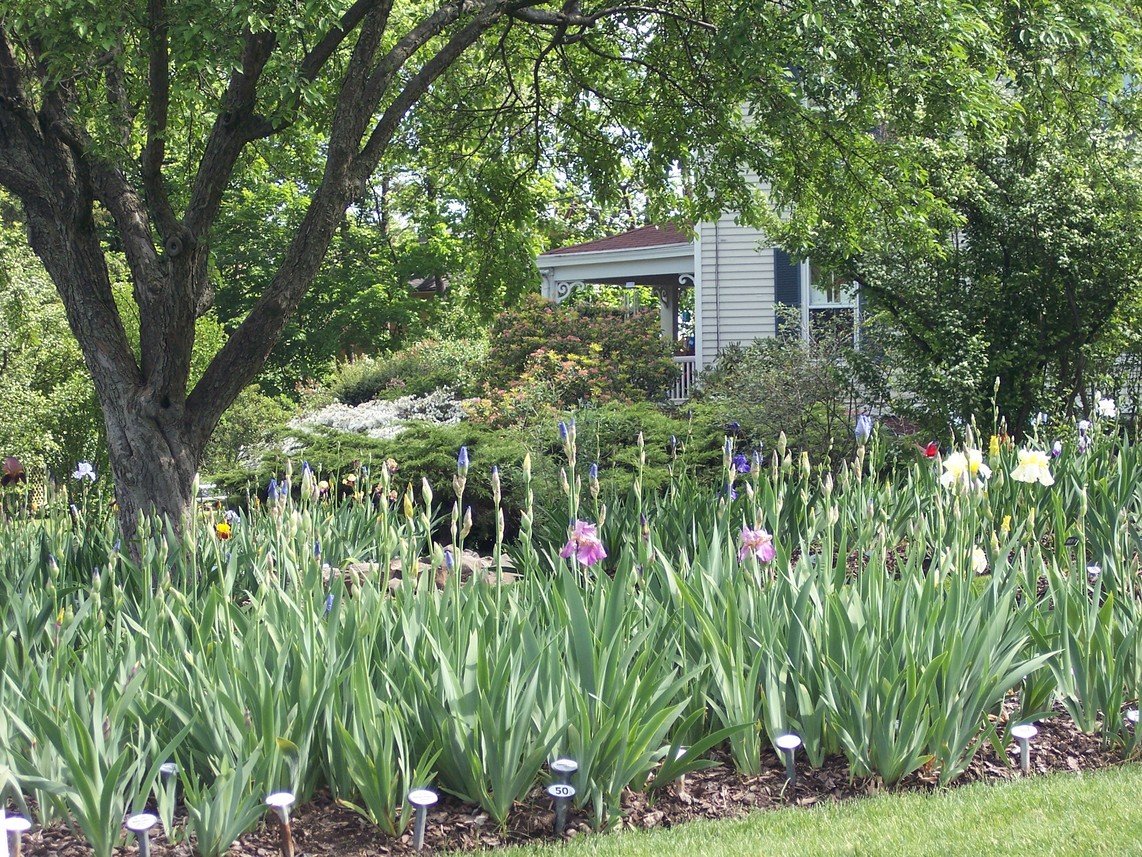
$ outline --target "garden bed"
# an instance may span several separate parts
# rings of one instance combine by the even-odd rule
[[[807,807],[885,793],[877,778],[849,778],[847,759],[832,756],[817,770],[800,765],[795,783],[787,784],[784,767],[775,756],[768,759],[761,775],[749,777],[736,773],[728,753],[716,752],[719,766],[686,775],[684,788],[671,787],[650,800],[645,793],[626,792],[620,827],[639,830],[673,826],[695,820],[734,818],[749,812],[792,806]],[[482,811],[445,795],[428,816],[424,848],[433,851],[490,849],[528,843],[557,840],[553,832],[554,814],[548,796],[538,786],[511,812],[506,829],[499,828]],[[415,853],[410,832],[398,838],[386,836],[359,815],[338,804],[323,792],[293,814],[292,825],[299,854],[315,857],[367,857]],[[1031,757],[1031,775],[1089,772],[1123,763],[1122,754],[1106,747],[1098,736],[1081,733],[1061,709],[1054,716],[1041,721]],[[986,743],[956,785],[1021,778],[1018,748],[1012,743],[1002,758]],[[91,849],[67,830],[59,827],[29,835],[23,852],[28,857],[89,857]],[[273,857],[280,854],[278,824],[271,820],[241,838],[230,851],[231,857]],[[935,776],[921,771],[909,776],[894,791],[936,791]],[[151,840],[154,857],[184,857],[193,853],[186,844],[169,846],[160,834]],[[570,813],[565,838],[594,834],[585,814]],[[118,850],[120,854],[138,853],[133,845]]]
[[[383,854],[410,850],[408,794],[428,785],[442,796],[428,814],[427,845],[435,849],[490,848],[554,838],[548,764],[562,755],[578,762],[570,834],[627,827],[645,829],[781,806],[812,806],[888,789],[921,790],[1015,777],[1011,747],[996,746],[1038,721],[1029,772],[1092,770],[1138,754],[1139,738],[1122,715],[1142,697],[1142,590],[1138,560],[1140,449],[1106,432],[1093,447],[1048,457],[998,446],[985,471],[980,450],[952,451],[943,462],[921,459],[891,479],[875,443],[833,476],[789,455],[755,467],[728,442],[719,487],[708,488],[680,465],[664,491],[609,492],[577,455],[574,426],[562,426],[565,506],[535,503],[527,463],[520,468],[519,538],[505,542],[500,470],[490,471],[492,549],[467,554],[469,450],[455,455],[451,491],[397,484],[389,467],[343,500],[323,491],[304,470],[300,497],[279,489],[238,517],[211,510],[197,525],[152,538],[138,565],[123,556],[113,520],[96,505],[0,523],[0,603],[9,631],[0,641],[0,789],[50,832],[29,835],[29,855],[116,854],[126,816],[147,804],[202,857],[273,857],[279,832],[264,803],[267,793],[295,792],[305,797],[291,816],[304,855]],[[798,782],[788,787],[774,750],[796,734]],[[389,585],[394,569],[422,569],[423,586]],[[156,836],[156,855],[190,854],[186,843],[170,849]]]

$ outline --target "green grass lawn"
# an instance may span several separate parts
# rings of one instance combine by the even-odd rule
[[[520,848],[499,852],[506,857],[561,855],[565,857],[597,857],[744,855],[968,855],[975,857],[1107,854],[1142,854],[1142,765],[1132,765],[1085,775],[1057,774],[995,785],[976,784],[933,795],[910,793],[889,795],[814,808],[758,812],[737,820],[692,823],[671,829],[583,837],[566,845]]]

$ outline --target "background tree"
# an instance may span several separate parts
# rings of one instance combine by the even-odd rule
[[[939,241],[916,241],[915,220],[895,218],[889,209],[865,235],[853,236],[847,224],[834,222],[826,209],[801,208],[789,221],[774,226],[792,243],[860,285],[866,312],[886,322],[873,334],[887,350],[885,364],[898,391],[912,395],[898,402],[936,429],[992,411],[993,398],[1013,430],[1021,434],[1037,412],[1089,407],[1091,389],[1117,390],[1116,356],[1128,348],[1142,291],[1142,149],[1138,135],[1141,100],[1136,86],[1142,51],[1137,11],[1121,4],[1094,2],[1001,7],[1004,35],[1000,42],[1008,67],[1001,90],[1011,109],[991,115],[1000,122],[993,132],[935,141],[912,165],[921,164],[931,192],[950,203],[928,223]],[[881,178],[868,173],[862,178],[873,187]]]
[[[604,204],[622,197],[631,167],[654,212],[697,217],[730,206],[755,219],[790,206],[829,217],[842,235],[865,235],[869,214],[888,210],[913,241],[936,243],[944,201],[925,183],[929,149],[987,132],[1007,105],[1004,55],[995,49],[1008,25],[990,6],[942,0],[885,6],[842,0],[777,4],[756,0],[658,0],[640,7],[618,2],[548,4],[534,0],[313,0],[287,5],[259,0],[131,0],[115,4],[14,0],[0,12],[0,181],[22,204],[30,241],[62,298],[101,404],[123,525],[129,535],[140,510],[185,515],[202,452],[223,411],[258,374],[308,293],[351,205],[362,202],[391,157],[422,149],[436,152],[437,162],[482,156],[500,169],[498,192],[514,198],[542,166],[585,181]],[[214,254],[236,222],[223,216],[249,186],[282,178],[262,175],[254,150],[277,150],[305,208],[299,219],[280,217],[268,231],[278,246],[259,251],[273,271],[198,380],[191,381],[196,319],[215,302],[215,271],[242,276]],[[113,295],[108,252],[125,257],[140,326],[136,354]],[[768,197],[746,180],[750,170],[771,182]],[[878,126],[893,131],[873,141],[867,131]]]

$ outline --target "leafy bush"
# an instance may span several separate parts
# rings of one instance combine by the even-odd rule
[[[252,385],[244,390],[222,417],[211,438],[204,457],[203,471],[211,473],[239,466],[243,451],[259,444],[266,443],[293,416],[296,406],[288,397],[266,395],[258,385]]]
[[[460,397],[473,395],[477,390],[479,375],[487,354],[487,345],[479,340],[425,340],[385,357],[375,358],[360,358],[339,364],[327,384],[334,398],[346,404],[355,405],[377,398],[387,399],[411,395],[424,395],[440,388],[449,387]]]
[[[731,345],[722,351],[713,367],[701,375],[695,402],[696,409],[742,436],[753,446],[772,449],[783,431],[791,447],[838,460],[851,454],[856,444],[853,432],[856,413],[869,407],[869,390],[875,386],[864,381],[876,371],[868,357],[853,350],[846,334],[825,327],[814,331],[809,343],[793,337],[759,339],[747,346]]]
[[[661,338],[656,312],[626,313],[605,307],[556,305],[533,295],[516,308],[501,314],[493,324],[487,360],[488,398],[475,406],[473,417],[492,424],[516,424],[537,415],[588,402],[656,400],[663,398],[677,371],[671,357],[670,344]]]
[[[390,458],[396,461],[399,469],[392,483],[401,490],[410,484],[418,493],[423,478],[436,487],[450,485],[456,472],[458,451],[462,445],[468,448],[471,462],[464,502],[473,508],[473,540],[487,540],[493,537],[491,468],[499,465],[505,506],[515,510],[523,504],[523,488],[519,475],[526,450],[523,437],[515,432],[500,431],[467,423],[444,425],[412,421],[406,430],[396,438],[380,439],[322,428],[292,433],[288,453],[278,449],[266,454],[254,472],[236,470],[217,477],[217,487],[239,499],[248,491],[262,492],[271,477],[280,477],[291,465],[295,474],[300,470],[300,462],[307,462],[319,479],[329,481],[341,495],[351,494],[353,490],[343,483],[346,476],[365,470],[379,473],[382,465]],[[549,478],[544,484],[555,486]]]

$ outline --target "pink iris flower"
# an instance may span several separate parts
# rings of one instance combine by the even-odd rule
[[[572,529],[569,540],[560,552],[562,558],[573,558],[585,566],[589,567],[599,562],[608,555],[597,533],[596,525],[577,519]]]
[[[739,538],[739,549],[738,554],[739,562],[744,562],[747,556],[752,554],[760,563],[770,563],[775,559],[776,553],[772,535],[762,528],[754,529],[743,525]]]

